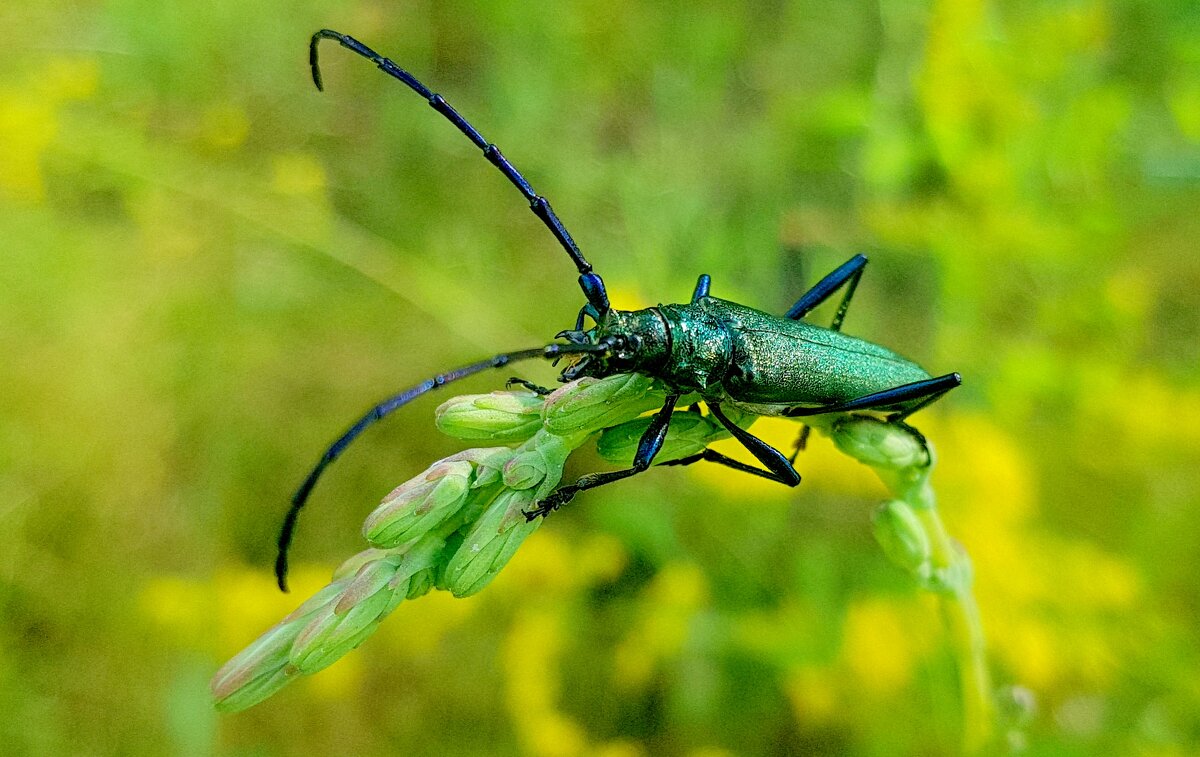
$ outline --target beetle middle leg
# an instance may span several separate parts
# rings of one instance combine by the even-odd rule
[[[766,470],[751,469],[758,475],[791,487],[798,485],[802,479],[789,460],[775,448],[738,426],[727,418],[721,410],[719,403],[711,402],[707,404],[711,413],[755,458],[765,466]],[[704,457],[704,452],[701,458],[728,465],[725,460],[716,460],[712,456]],[[739,465],[733,465],[736,469],[745,470]]]
[[[743,472],[774,481],[778,480],[768,471],[746,464],[708,448],[700,453],[693,455],[661,463],[660,466],[686,466],[702,461],[712,462]]]
[[[677,393],[667,396],[663,406],[654,417],[639,441],[632,468],[626,470],[586,474],[572,484],[561,487],[536,504],[534,508],[524,512],[528,521],[540,516],[545,516],[572,500],[578,492],[608,484],[643,472],[650,467],[654,458],[661,449],[666,438],[672,414],[681,395]]]

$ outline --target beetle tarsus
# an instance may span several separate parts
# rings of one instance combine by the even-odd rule
[[[528,390],[539,396],[546,396],[552,393],[553,390],[549,389],[517,377],[510,377],[505,384],[506,389],[510,389],[514,386],[519,386]]]

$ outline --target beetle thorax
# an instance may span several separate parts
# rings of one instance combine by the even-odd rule
[[[667,324],[656,307],[634,311],[609,310],[593,332],[597,342],[609,342],[613,344],[613,350],[606,362],[612,372],[639,372],[653,374],[659,371],[670,356],[670,337]]]

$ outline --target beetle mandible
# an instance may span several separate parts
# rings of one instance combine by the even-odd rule
[[[626,478],[648,469],[662,447],[677,403],[683,395],[698,393],[711,413],[764,467],[758,469],[709,450],[671,464],[710,461],[794,487],[801,481],[790,458],[729,420],[721,409],[726,404],[757,415],[798,417],[866,410],[887,413],[889,421],[899,422],[962,383],[957,372],[934,377],[918,365],[881,346],[841,333],[842,322],[868,259],[857,254],[805,292],[782,317],[711,296],[709,275],[701,275],[687,304],[665,304],[634,311],[612,309],[604,285],[546,199],[535,192],[523,175],[440,95],[431,91],[409,72],[348,35],[323,28],[310,40],[310,67],[317,90],[323,89],[317,50],[322,39],[331,39],[365,58],[423,98],[483,152],[484,157],[516,187],[575,264],[586,300],[572,328],[558,333],[566,342],[507,353],[436,375],[374,406],[327,449],[295,494],[279,535],[276,573],[280,588],[286,590],[287,553],[300,511],[323,471],[369,426],[414,399],[461,378],[522,360],[570,358],[559,380],[637,372],[662,381],[670,392],[641,438],[630,469],[589,474],[557,489],[525,515],[531,519],[546,515],[572,499],[576,493]],[[801,321],[805,315],[844,287],[843,298],[828,329]]]

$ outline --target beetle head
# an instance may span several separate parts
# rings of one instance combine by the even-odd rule
[[[665,322],[655,308],[636,311],[623,311],[608,309],[597,321],[593,328],[586,330],[582,329],[582,315],[576,329],[560,332],[557,336],[579,345],[601,345],[607,347],[604,351],[581,354],[561,374],[561,380],[568,381],[585,376],[599,378],[618,373],[653,371],[662,364],[669,352],[669,336]],[[591,315],[585,307],[585,314]]]

